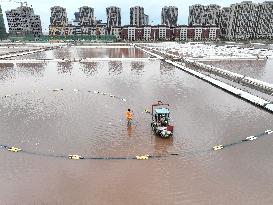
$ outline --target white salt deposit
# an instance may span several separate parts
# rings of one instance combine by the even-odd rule
[[[238,58],[245,59],[256,59],[273,57],[273,51],[269,49],[260,49],[251,47],[249,48],[244,48],[240,46],[234,45],[225,45],[219,46],[214,44],[194,43],[188,43],[182,44],[174,42],[164,42],[162,43],[146,44],[147,46],[152,48],[156,48],[162,52],[176,53],[178,55],[182,57],[200,58],[205,59],[226,59],[224,58],[234,59]]]

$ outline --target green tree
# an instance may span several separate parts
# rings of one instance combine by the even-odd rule
[[[0,5],[0,40],[5,39],[7,35],[6,32],[4,21],[2,10]]]

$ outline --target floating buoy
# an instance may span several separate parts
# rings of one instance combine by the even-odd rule
[[[213,147],[214,152],[215,151],[223,149],[225,147],[222,145],[217,145]]]
[[[75,160],[85,159],[88,160],[118,160],[122,159],[127,160],[131,159],[138,160],[147,160],[151,158],[153,159],[155,158],[164,157],[163,155],[155,156],[150,156],[147,154],[145,155],[138,156],[132,157],[88,157],[83,157],[79,155],[67,155],[69,156],[63,155],[58,155],[54,157],[56,157],[67,158]],[[254,140],[263,136],[265,136],[273,133],[273,131],[271,130],[267,130],[262,133],[258,135],[250,136],[240,141],[225,145],[216,145],[211,149],[215,151],[220,150],[224,148],[239,144],[245,142],[249,141]],[[22,150],[20,148],[12,147],[5,145],[1,145],[0,143],[0,148],[2,148],[8,151],[16,153],[20,151]],[[52,157],[52,155],[48,154],[34,153],[36,152],[30,151],[30,152],[25,150],[21,152],[23,152],[27,154],[30,154],[42,156],[48,156]],[[171,153],[170,156],[179,155],[178,153]],[[36,143],[36,147],[38,144],[40,143]]]
[[[123,101],[126,102],[127,100],[123,98],[121,98],[117,96],[110,94],[98,91],[92,91],[88,90],[87,92],[89,93],[94,92],[94,94],[97,94],[106,95],[112,98],[115,98]],[[62,89],[58,88],[53,89],[51,90],[50,88],[49,92],[50,91],[56,92],[63,91],[65,90],[61,88]],[[14,95],[16,95],[14,96],[20,95],[16,93],[17,94],[10,95],[11,94],[5,95],[1,98],[5,98],[12,97]],[[41,91],[35,90],[31,91],[28,92],[32,93],[38,93]],[[74,89],[71,91],[75,92],[79,92],[81,90],[77,89]],[[19,93],[21,94],[23,93]]]
[[[145,160],[149,159],[149,155],[144,155],[142,156],[136,156],[136,159],[139,160]]]
[[[247,139],[245,140],[251,141],[255,140],[259,137],[254,136],[250,136],[245,138]]]
[[[62,90],[64,89],[56,89],[58,88],[52,90],[55,92]]]
[[[8,148],[8,151],[15,152],[16,153],[20,151],[21,151],[21,149],[14,147],[10,147],[12,148]]]
[[[69,155],[69,159],[79,160],[80,159],[84,159],[84,157],[77,155]]]
[[[266,130],[265,133],[270,134],[272,134],[273,132],[272,130]]]

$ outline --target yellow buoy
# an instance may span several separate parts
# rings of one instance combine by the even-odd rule
[[[266,130],[265,133],[269,134],[273,133],[273,131],[271,130]]]
[[[78,159],[83,159],[83,157],[78,155],[69,155],[69,159],[80,160]]]
[[[250,136],[245,139],[251,141],[252,141],[258,138],[259,137],[254,136]]]
[[[21,151],[21,149],[14,147],[12,147],[8,149],[8,151],[15,152],[15,153]]]
[[[136,159],[139,160],[145,160],[149,159],[149,155],[144,155],[142,156],[136,156]]]
[[[222,145],[217,145],[213,147],[214,152],[215,151],[223,149],[225,147]]]

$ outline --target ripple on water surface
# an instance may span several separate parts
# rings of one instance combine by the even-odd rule
[[[272,184],[272,136],[265,137],[256,142],[233,146],[218,152],[212,152],[211,147],[217,144],[228,144],[242,139],[248,136],[260,133],[267,129],[273,129],[272,125],[273,119],[271,115],[173,67],[159,61],[155,60],[142,62],[115,61],[80,64],[76,63],[63,64],[49,63],[40,68],[18,65],[5,68],[1,65],[0,75],[1,93],[22,93],[0,100],[0,114],[1,144],[14,145],[24,149],[40,153],[61,155],[78,154],[85,156],[132,156],[144,154],[163,154],[178,153],[179,155],[154,160],[140,161],[127,160],[121,161],[69,161],[64,159],[27,155],[23,153],[16,154],[1,150],[1,180],[0,197],[7,204],[15,204],[19,201],[29,204],[72,204],[85,204],[90,201],[95,204],[121,204],[125,201],[129,204],[244,204],[271,204],[272,198],[271,188]],[[170,139],[162,139],[153,135],[150,128],[151,117],[144,113],[144,109],[151,109],[151,104],[157,102],[158,99],[171,104],[171,121],[175,127],[174,137]],[[134,112],[134,121],[132,126],[127,128],[124,112],[131,107]],[[126,102],[107,96],[86,92],[89,90],[99,90],[128,99]],[[69,48],[63,51],[49,51],[60,55],[74,57],[74,50]],[[55,87],[64,88],[64,91],[52,92]],[[79,49],[77,55],[87,55],[84,50]],[[26,92],[35,89],[38,93]],[[81,90],[75,93],[74,88]]]

